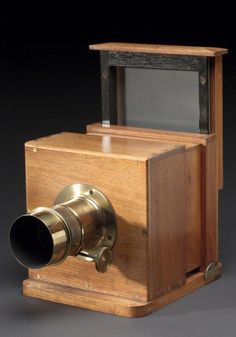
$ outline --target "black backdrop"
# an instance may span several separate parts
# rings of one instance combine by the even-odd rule
[[[141,8],[137,8],[138,4],[133,2],[133,9],[127,9],[127,4],[111,3],[101,8],[101,4],[88,3],[83,7],[78,2],[77,7],[60,7],[48,4],[44,7],[40,4],[34,3],[34,7],[18,4],[6,9],[1,4],[0,19],[0,159],[0,182],[1,191],[0,215],[1,219],[0,234],[0,251],[2,308],[0,312],[0,336],[30,336],[34,330],[34,336],[44,336],[47,330],[45,322],[50,325],[50,333],[57,331],[57,336],[66,335],[61,324],[59,330],[54,328],[58,323],[58,316],[53,316],[54,309],[59,317],[70,316],[64,324],[72,324],[71,336],[77,329],[76,321],[70,317],[82,317],[87,322],[84,326],[84,335],[87,330],[91,337],[98,329],[108,335],[112,332],[114,336],[119,336],[118,328],[123,327],[128,335],[139,335],[142,331],[140,323],[130,325],[105,315],[92,313],[23,298],[20,295],[20,283],[26,276],[26,271],[16,263],[9,251],[7,237],[10,224],[13,219],[24,212],[25,203],[23,143],[27,140],[62,131],[84,131],[86,124],[100,120],[101,115],[99,53],[88,50],[88,44],[110,41],[212,46],[229,48],[229,55],[224,57],[224,134],[225,186],[220,195],[220,233],[221,259],[224,264],[224,277],[219,281],[222,289],[213,288],[209,299],[206,291],[163,310],[164,314],[153,314],[149,320],[142,323],[148,322],[146,335],[155,335],[158,326],[162,336],[168,336],[175,331],[178,336],[189,335],[188,327],[199,319],[208,335],[223,336],[232,336],[229,329],[235,327],[233,317],[226,327],[217,325],[217,313],[209,311],[216,307],[227,311],[229,306],[233,311],[236,307],[234,286],[223,282],[235,279],[235,253],[235,215],[234,208],[236,204],[235,187],[236,157],[235,150],[236,64],[236,30],[231,8],[221,7],[219,12],[207,11],[204,3],[192,4],[187,13],[188,6],[180,7],[167,4],[166,8],[154,7],[149,3],[143,3]],[[209,307],[208,302],[221,292],[221,300]],[[207,308],[210,321],[204,321],[206,315],[196,314]],[[202,331],[196,329],[195,333],[203,336]],[[107,328],[100,326],[101,321],[107,324]],[[192,316],[186,316],[186,310],[190,310]],[[232,286],[230,294],[225,290]],[[95,320],[89,328],[90,319]],[[24,324],[26,319],[30,321],[29,325]],[[178,317],[179,311],[183,317]]]

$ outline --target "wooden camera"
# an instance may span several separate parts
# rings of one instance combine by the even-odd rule
[[[214,48],[114,43],[91,45],[91,50],[99,50],[101,57],[102,124],[87,125],[87,134],[62,133],[27,142],[25,146],[26,172],[27,214],[16,219],[11,228],[10,241],[13,252],[18,260],[29,269],[29,278],[22,283],[24,295],[51,301],[129,317],[143,316],[181,297],[199,287],[219,277],[221,270],[218,254],[218,191],[223,187],[222,100],[222,55],[228,53],[226,49]]]

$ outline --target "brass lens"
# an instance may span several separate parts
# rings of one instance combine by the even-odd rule
[[[76,256],[87,261],[94,261],[98,271],[103,272],[107,270],[111,262],[112,256],[110,250],[115,242],[116,234],[116,223],[115,214],[112,206],[104,194],[92,186],[80,184],[75,184],[65,188],[59,195],[56,200],[56,205],[51,208],[39,207],[31,211],[31,212],[16,219],[12,225],[10,232],[10,243],[13,253],[18,261],[27,268],[37,269],[50,265],[54,265],[63,262],[68,255]]]
[[[13,252],[19,262],[25,266],[32,268],[40,268],[49,263],[51,259],[53,252],[53,243],[51,235],[49,231],[42,221],[34,216],[29,215],[25,215],[18,218],[13,224],[11,228],[10,235],[10,244]]]

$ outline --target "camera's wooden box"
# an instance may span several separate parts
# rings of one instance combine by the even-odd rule
[[[78,182],[83,182],[96,186],[105,193],[112,203],[117,214],[118,228],[118,236],[113,252],[114,259],[110,270],[103,274],[95,272],[94,264],[79,260],[75,257],[69,257],[63,264],[38,270],[29,270],[29,280],[24,282],[24,294],[67,304],[129,316],[138,316],[143,315],[197,287],[204,283],[204,274],[200,271],[207,261],[202,261],[203,232],[206,229],[201,227],[201,202],[204,197],[201,177],[202,153],[201,145],[189,143],[160,140],[142,140],[104,135],[87,135],[64,133],[26,143],[26,166],[27,200],[28,211],[40,205],[51,207],[56,196],[64,186]],[[208,206],[213,222],[208,224],[212,236],[206,247],[206,252],[213,255],[207,259],[217,261],[215,232],[213,228],[216,222],[216,201],[211,200],[212,206]],[[214,157],[214,137],[202,136],[201,141],[210,148]],[[216,176],[212,171],[212,185],[207,187],[216,190]],[[198,271],[193,277],[188,278],[192,271]]]
[[[131,317],[143,316],[169,303],[218,277],[221,270],[218,253],[218,190],[223,186],[222,143],[222,76],[221,55],[227,51],[223,49],[112,44],[92,46],[92,48],[101,50],[102,74],[103,123],[87,126],[87,134],[63,133],[43,138],[26,143],[26,171],[27,205],[28,211],[38,206],[52,206],[56,196],[65,186],[79,182],[92,185],[100,189],[109,199],[114,207],[117,216],[118,230],[117,239],[113,249],[113,262],[108,272],[102,274],[95,271],[94,264],[79,260],[75,257],[69,257],[61,265],[35,270],[29,270],[29,278],[24,281],[23,291],[25,295],[85,308]],[[205,99],[200,98],[199,132],[184,132],[132,127],[125,125],[122,107],[123,75],[121,69],[125,64],[129,67],[163,67],[163,56],[168,69],[184,67],[184,71],[193,70],[199,74],[199,93]]]

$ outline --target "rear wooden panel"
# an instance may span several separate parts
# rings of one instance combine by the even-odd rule
[[[149,177],[148,181],[149,189],[149,278],[149,299],[153,299],[178,287],[184,284],[185,280],[185,224],[186,220],[185,187],[185,175],[184,171],[185,159],[184,150],[170,157],[160,160],[154,158],[148,161],[149,169]]]
[[[29,211],[38,206],[52,206],[54,200],[61,189],[70,184],[81,182],[93,185],[102,190],[112,203],[117,214],[118,226],[118,236],[113,252],[114,258],[113,263],[109,271],[104,274],[96,272],[94,264],[79,260],[74,257],[69,257],[60,266],[48,267],[38,270],[30,270],[29,278],[51,283],[100,292],[143,301],[147,300],[147,202],[146,161],[132,160],[93,155],[89,155],[57,150],[36,149],[30,146],[26,146],[26,172],[27,194],[27,206]]]
[[[197,145],[185,151],[185,175],[186,197],[186,215],[185,238],[185,248],[186,268],[186,272],[189,272],[201,266],[201,146]]]
[[[149,129],[143,128],[113,125],[105,125],[97,123],[93,124],[87,125],[87,134],[92,135],[96,134],[96,135],[100,134],[105,135],[103,134],[108,134],[113,136],[115,135],[120,137],[129,136],[130,138],[137,137],[144,140],[153,139],[164,141],[179,142],[188,145],[192,143],[195,144],[201,144],[205,145],[216,136],[212,134],[203,134],[183,132],[171,131],[167,130]]]
[[[211,132],[216,134],[216,168],[218,188],[219,190],[223,188],[223,81],[222,60],[222,56],[218,56],[211,60]]]
[[[214,141],[210,143],[205,147],[202,147],[202,213],[202,269],[204,270],[210,262],[218,262],[219,258],[218,249],[218,191],[217,168],[215,164],[217,152],[216,141]]]

